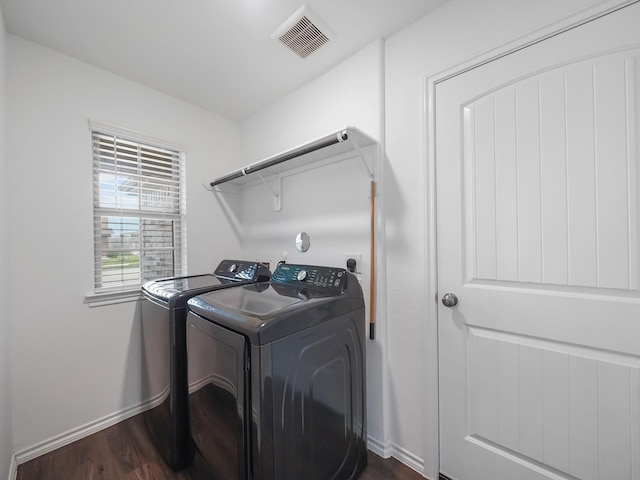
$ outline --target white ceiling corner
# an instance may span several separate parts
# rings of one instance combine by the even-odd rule
[[[107,2],[80,0],[0,0],[7,31],[52,49],[168,94],[234,120],[240,121],[327,71],[377,38],[386,38],[428,13],[447,0],[309,0],[302,2],[291,0],[192,0],[185,2],[174,0],[111,0]],[[303,60],[269,37],[284,21],[305,4],[325,23],[332,33],[331,41]]]

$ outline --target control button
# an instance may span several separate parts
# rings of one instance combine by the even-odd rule
[[[304,281],[306,280],[308,275],[306,270],[300,270],[297,274],[297,280],[300,281]]]
[[[229,268],[228,271],[231,273],[235,272],[237,269],[238,268],[236,264],[232,264]]]

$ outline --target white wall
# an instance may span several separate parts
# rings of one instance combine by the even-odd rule
[[[344,266],[344,253],[362,253],[361,282],[368,303],[370,235],[370,178],[361,161],[355,157],[348,160],[299,175],[284,178],[282,184],[282,211],[274,212],[270,195],[262,184],[245,189],[241,223],[245,231],[243,250],[248,257],[262,255],[274,263],[282,259],[285,251],[288,263],[299,263]],[[354,126],[378,141],[382,140],[383,105],[382,101],[383,43],[377,40],[328,73],[282,99],[241,124],[244,158],[247,163],[263,159],[337,131],[347,126]],[[386,334],[384,328],[384,296],[382,295],[377,307],[377,337],[375,341],[367,340],[368,429],[372,447],[380,451],[385,448],[386,438],[383,420],[386,373]],[[295,248],[295,234],[304,230],[311,236],[311,247],[307,253],[299,253]],[[377,177],[382,192],[382,178]]]
[[[9,292],[9,242],[7,229],[9,208],[8,184],[5,127],[5,119],[6,115],[5,106],[5,55],[6,37],[1,9],[0,12],[0,225],[3,225],[0,229],[0,305],[5,305],[0,314],[0,478],[8,478],[13,454],[11,411],[12,410],[10,369],[11,365],[11,347],[10,340],[11,328],[9,307],[11,299]]]
[[[42,451],[55,436],[76,432],[139,404],[155,394],[146,384],[147,372],[137,302],[90,308],[84,302],[84,295],[92,292],[93,266],[92,209],[92,151],[87,119],[102,121],[187,146],[188,271],[193,274],[211,271],[220,259],[241,253],[215,198],[202,184],[240,165],[238,124],[14,36],[7,36],[7,128],[11,209],[8,220],[11,243],[11,294],[13,393],[13,428],[15,448],[21,460]]]
[[[436,381],[431,365],[436,361],[435,320],[425,314],[436,293],[428,283],[428,275],[437,266],[427,261],[425,247],[429,239],[426,228],[427,176],[426,163],[425,78],[527,34],[578,10],[603,2],[591,0],[482,0],[451,0],[440,8],[386,41],[386,150],[389,168],[385,175],[387,227],[387,258],[390,401],[390,436],[404,460],[423,460],[425,474],[437,479],[437,424],[433,409],[437,400]]]

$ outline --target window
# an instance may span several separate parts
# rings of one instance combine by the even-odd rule
[[[95,292],[100,293],[136,290],[143,282],[157,278],[181,275],[185,264],[184,220],[185,216],[184,171],[184,153],[178,150],[140,142],[107,132],[96,130],[92,124],[93,156],[95,265]]]

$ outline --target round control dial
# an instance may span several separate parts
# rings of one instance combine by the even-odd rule
[[[238,268],[236,264],[232,264],[229,268],[228,271],[231,273],[235,272],[237,269]]]
[[[300,270],[297,274],[297,280],[300,281],[304,281],[307,279],[308,275],[307,271],[305,270]]]

